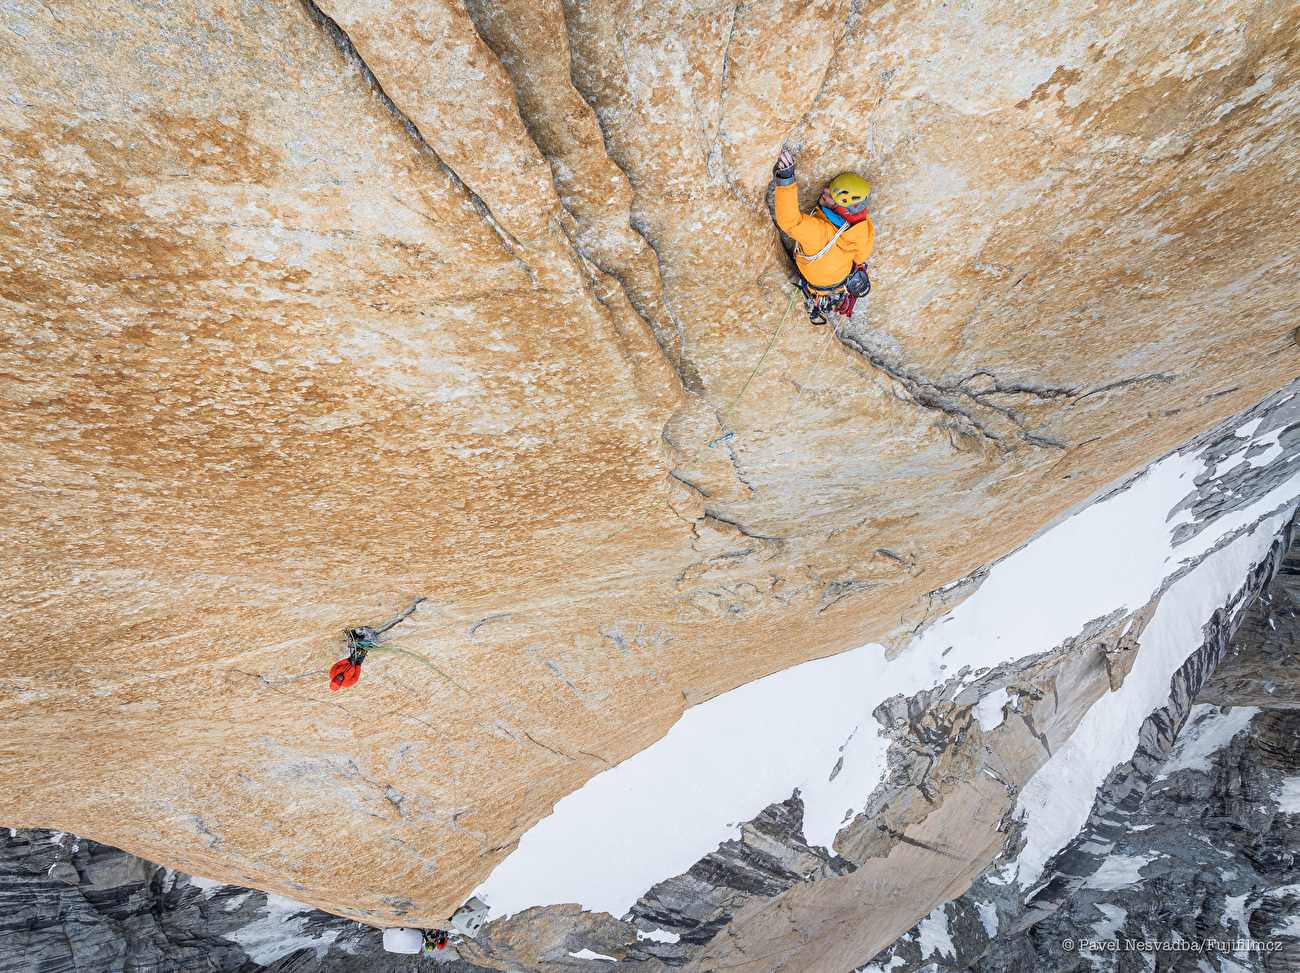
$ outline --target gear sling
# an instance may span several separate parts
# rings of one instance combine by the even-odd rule
[[[833,311],[847,317],[851,315],[857,299],[869,293],[871,286],[866,263],[856,264],[844,280],[829,286],[812,285],[800,272],[798,284],[805,296],[810,319],[815,326],[827,324],[826,312]],[[846,230],[855,225],[843,220],[833,236],[818,253],[810,257],[803,252],[802,246],[797,240],[795,244],[797,264],[809,265],[825,256]]]

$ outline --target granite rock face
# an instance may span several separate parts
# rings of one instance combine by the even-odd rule
[[[1296,4],[1122,7],[1069,1],[1033,11],[991,4],[527,2],[86,3],[12,0],[0,6],[0,297],[2,589],[9,638],[0,704],[0,824],[81,834],[177,870],[267,890],[371,924],[439,924],[563,795],[662,737],[687,707],[775,671],[876,640],[899,646],[943,609],[939,593],[1011,550],[1093,492],[1268,396],[1296,376],[1297,236],[1284,218],[1300,204]],[[813,329],[791,305],[791,265],[769,212],[769,167],[783,144],[797,152],[804,205],[841,169],[867,172],[878,233],[871,299],[835,333]],[[434,664],[376,655],[356,689],[332,695],[325,678],[348,625],[376,625],[418,597],[429,599],[391,638]],[[864,831],[831,863],[893,840]],[[945,881],[916,901],[947,900],[960,891]],[[1123,678],[1119,641],[1105,678]]]
[[[687,871],[651,887],[623,918],[569,906],[546,906],[489,922],[475,941],[454,935],[447,950],[416,959],[416,968],[575,973],[603,956],[636,969],[848,970],[847,958],[875,954],[864,971],[1148,969],[1142,949],[1065,948],[1063,942],[1194,941],[1255,971],[1291,969],[1300,946],[1300,930],[1292,929],[1300,772],[1295,758],[1294,647],[1300,628],[1300,541],[1293,521],[1284,526],[1262,558],[1200,631],[1204,640],[1173,673],[1165,704],[1142,723],[1133,757],[1108,773],[1080,832],[1055,855],[1029,890],[1005,873],[1023,844],[1016,796],[1065,743],[1096,701],[1132,679],[1161,601],[1200,565],[1183,562],[1148,604],[1097,619],[1055,649],[984,672],[971,685],[958,678],[914,697],[890,697],[873,715],[889,745],[889,774],[828,849],[810,845],[804,834],[804,802],[798,792],[766,809]],[[366,925],[253,890],[188,877],[88,840],[46,831],[12,831],[4,844],[0,970],[106,970],[201,968],[225,971],[317,971],[408,968],[411,961],[382,954],[378,933]],[[1300,423],[1300,397],[1293,388],[1185,449],[1205,470],[1176,509],[1211,519],[1226,515],[1201,501],[1226,496],[1239,511],[1293,481],[1300,440],[1253,464],[1240,432],[1250,428],[1281,444]],[[1000,723],[974,712],[986,697],[1007,698]],[[1157,956],[1157,969],[1183,969],[1186,953]],[[1237,537],[1281,520],[1265,517],[1240,523]],[[1251,954],[1246,939],[1272,945]]]

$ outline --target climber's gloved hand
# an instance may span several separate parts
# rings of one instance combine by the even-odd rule
[[[773,170],[777,186],[786,186],[795,184],[795,162],[790,152],[783,149]]]

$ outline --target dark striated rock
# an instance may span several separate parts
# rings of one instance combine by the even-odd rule
[[[441,968],[451,973],[472,973],[480,968],[456,959],[453,949],[445,956],[402,957],[383,952],[379,931],[360,923],[270,897],[260,891],[192,880],[189,876],[158,867],[113,848],[59,832],[9,829],[0,832],[0,973],[251,973],[265,970],[274,973],[387,973],[402,970]]]
[[[1204,683],[1166,772],[1155,777],[1135,807],[1110,819],[1121,828],[1106,863],[1062,898],[1054,912],[1042,915],[1028,928],[1001,936],[971,969],[977,973],[1006,973],[1028,969],[1059,973],[1083,969],[1116,971],[1157,970],[1247,970],[1270,973],[1300,969],[1300,900],[1300,803],[1287,793],[1300,794],[1300,710],[1295,703],[1300,678],[1295,636],[1300,632],[1300,541],[1291,544],[1271,584],[1249,608],[1232,637],[1226,661]],[[1213,941],[1202,953],[1157,953],[1131,948],[1108,952],[1062,948],[1063,942],[1084,939],[1128,945],[1126,940],[1171,942],[1180,937],[1190,942]],[[1179,757],[1195,749],[1201,739],[1218,741],[1199,766],[1181,767]],[[1239,940],[1253,940],[1263,948],[1231,949]]]
[[[843,875],[856,867],[851,861],[807,844],[803,836],[804,805],[797,790],[788,800],[770,805],[754,819],[741,825],[742,838],[725,842],[683,874],[657,884],[635,904],[630,914],[639,926],[657,927],[681,936],[678,944],[643,943],[643,950],[669,964],[685,962],[694,947],[708,942],[730,919],[735,907],[747,900],[771,898],[801,882],[817,881],[831,875]]]
[[[1078,904],[1110,905],[1109,892],[1088,888],[1109,865],[1144,854],[1139,837],[1150,831],[1153,842],[1159,825],[1150,821],[1152,792],[1188,716],[1206,708],[1206,696],[1231,707],[1223,685],[1242,682],[1230,672],[1216,678],[1215,669],[1227,656],[1240,671],[1253,673],[1268,664],[1275,683],[1295,685],[1300,670],[1283,668],[1294,647],[1289,634],[1300,627],[1300,606],[1290,597],[1297,584],[1296,566],[1300,561],[1300,534],[1293,520],[1228,605],[1221,606],[1204,628],[1205,642],[1172,677],[1169,705],[1153,712],[1140,729],[1138,748],[1131,760],[1115,768],[1101,787],[1085,827],[1048,864],[1040,885],[1024,900],[1017,884],[1000,885],[984,876],[968,892],[935,912],[951,936],[953,968],[993,973],[1022,969],[1055,970],[1092,969],[1088,961],[1059,945],[1072,935],[1096,938],[1091,926],[1111,915],[1103,910],[1080,913]],[[1185,816],[1204,815],[1228,820],[1217,831],[1189,839],[1181,824],[1166,823],[1188,847],[1189,858],[1197,861],[1230,834],[1255,874],[1291,874],[1274,863],[1262,872],[1254,867],[1255,857],[1272,855],[1289,862],[1296,820],[1278,815],[1258,788],[1267,786],[1264,776],[1255,775],[1258,783],[1239,782],[1258,804],[1259,814],[1241,800],[1232,809],[1218,808],[1212,794],[1197,789],[1186,801]],[[922,953],[923,921],[874,958],[866,969],[906,973],[924,968],[933,957]],[[1277,762],[1300,761],[1289,741],[1289,725],[1265,732],[1259,728],[1290,712],[1290,693],[1282,692],[1278,709],[1256,718],[1256,750]],[[1166,922],[1160,924],[1155,906],[1147,924],[1129,931],[1129,937],[1168,940],[1175,935],[1192,936],[1171,917],[1191,915],[1182,902],[1163,906]],[[1138,951],[1126,959],[1116,959],[1116,970],[1145,969]],[[1259,704],[1258,679],[1246,680],[1252,702]],[[1167,877],[1182,893],[1187,883],[1179,883],[1175,867]],[[1271,886],[1265,881],[1250,887],[1260,891]],[[1195,881],[1195,867],[1181,877]]]

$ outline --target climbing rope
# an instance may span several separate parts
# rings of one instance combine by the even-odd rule
[[[828,324],[827,329],[827,335],[820,354],[813,368],[802,384],[798,387],[797,394],[787,411],[778,424],[767,436],[769,440],[775,437],[776,433],[781,429],[792,413],[804,391],[812,382],[831,343],[831,338],[838,335],[834,324]]]
[[[595,552],[639,523],[670,500],[689,475],[713,447],[732,438],[736,434],[727,427],[731,418],[779,338],[799,292],[791,291],[790,299],[777,327],[763,353],[729,409],[718,421],[722,434],[707,444],[683,473],[672,473],[676,481],[663,496],[632,519],[596,543],[560,561],[517,580],[479,593],[438,604],[439,611],[455,606],[467,604],[509,591],[562,570],[577,561]],[[377,642],[377,636],[415,611],[424,598],[419,598],[405,613],[378,629],[354,628],[347,630],[350,652],[348,657],[337,662],[330,670],[331,689],[350,688],[359,678],[361,665],[368,651],[399,651],[423,663],[464,692],[470,693],[423,657],[409,650]]]
[[[435,672],[458,689],[470,696],[477,696],[477,694],[465,688],[423,656],[404,647],[393,644],[385,644],[371,647],[370,652],[391,652],[401,654],[421,663]]]

